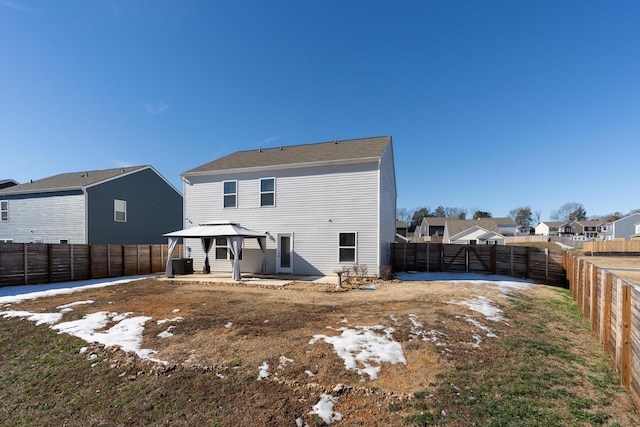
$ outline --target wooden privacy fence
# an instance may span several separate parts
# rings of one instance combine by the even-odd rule
[[[583,246],[584,252],[597,253],[640,253],[640,239],[634,240],[614,239],[616,240],[599,241],[585,242]]]
[[[566,276],[563,264],[564,251],[558,250],[541,249],[530,247],[495,245],[470,245],[431,243],[391,243],[391,265],[395,271],[464,272],[468,273],[497,274],[542,281],[549,283],[566,286]]]
[[[578,306],[589,321],[592,329],[598,336],[605,352],[610,353],[614,367],[621,375],[621,385],[630,390],[635,402],[640,406],[640,291],[639,287],[616,276],[605,269],[599,268],[585,260],[566,253],[565,258],[565,264],[571,292]]]
[[[0,286],[24,285],[138,275],[165,272],[168,251],[167,244],[130,245],[51,244],[10,243],[0,243]],[[176,248],[174,257],[182,252],[181,248]]]

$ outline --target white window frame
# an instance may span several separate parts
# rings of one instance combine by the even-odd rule
[[[8,222],[9,220],[9,201],[7,200],[0,200],[0,221],[3,222]]]
[[[357,259],[358,233],[356,232],[340,232],[338,235],[338,262],[342,264],[353,264],[357,263]],[[349,234],[354,236],[354,245],[341,245],[341,236],[345,234]],[[353,260],[342,260],[342,250],[347,249],[353,250]]]
[[[214,238],[213,250],[214,252],[214,260],[233,260],[234,258],[233,254],[228,245],[228,239],[224,237]],[[218,255],[218,250],[224,250],[225,256],[220,258]],[[239,259],[242,260],[242,249],[240,252]]]
[[[5,238],[0,238],[0,243],[13,243],[14,241],[15,240],[11,238],[3,239]]]
[[[275,177],[270,177],[268,178],[260,178],[259,182],[260,188],[259,187],[260,198],[259,203],[261,207],[276,207],[276,181]],[[262,186],[263,181],[273,181],[273,190],[263,191]],[[272,204],[263,204],[263,195],[267,195],[272,193],[273,199]]]
[[[123,200],[118,199],[114,199],[114,221],[117,222],[127,222],[127,202]],[[118,213],[124,213],[124,219],[118,219]],[[119,209],[119,205],[124,208],[125,209]]]
[[[222,182],[223,196],[223,208],[237,208],[238,204],[238,181],[236,180],[227,180]],[[227,183],[233,183],[234,185],[234,191],[232,194],[231,192],[227,193],[225,188]],[[226,206],[226,198],[232,196],[233,196],[234,203],[233,206]]]

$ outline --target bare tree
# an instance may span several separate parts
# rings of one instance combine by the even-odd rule
[[[587,214],[585,209],[583,205],[579,203],[572,202],[563,204],[558,210],[552,212],[550,218],[555,221],[566,222],[581,221],[587,219]]]
[[[398,208],[396,211],[396,219],[399,220],[404,221],[408,224],[409,224],[412,218],[413,213],[409,210],[407,208],[401,207],[403,208]]]

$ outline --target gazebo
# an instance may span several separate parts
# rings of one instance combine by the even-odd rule
[[[218,221],[216,222],[207,222],[194,227],[176,231],[164,234],[163,236],[168,237],[168,257],[166,267],[166,273],[167,277],[173,277],[172,256],[173,252],[177,243],[180,238],[200,238],[205,256],[205,263],[204,268],[205,272],[210,272],[208,253],[211,248],[215,238],[226,238],[228,247],[231,251],[234,257],[233,261],[232,276],[233,280],[241,280],[240,264],[239,255],[242,249],[245,238],[256,238],[261,249],[263,256],[261,270],[262,274],[266,274],[267,269],[266,254],[266,234],[250,230],[236,223],[228,221]]]

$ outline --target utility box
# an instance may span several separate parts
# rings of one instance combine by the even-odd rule
[[[193,269],[193,258],[176,258],[172,260],[172,266],[173,274],[185,275],[188,274],[193,274],[194,270]]]

